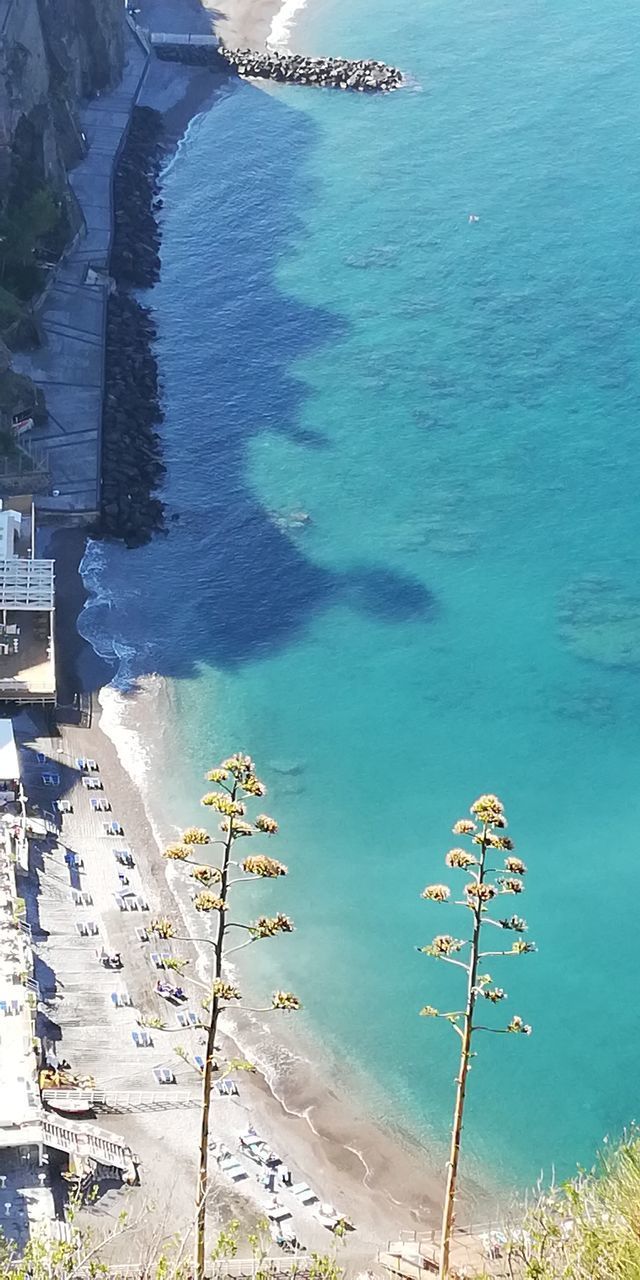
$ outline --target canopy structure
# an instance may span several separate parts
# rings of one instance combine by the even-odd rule
[[[20,766],[14,736],[12,719],[0,719],[0,780],[13,780],[17,781],[20,777]]]
[[[54,561],[14,557],[10,559],[0,560],[0,609],[17,610],[52,611],[54,607]]]

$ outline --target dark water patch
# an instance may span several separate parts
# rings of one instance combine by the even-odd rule
[[[157,356],[166,386],[164,439],[168,476],[162,496],[167,505],[169,534],[121,560],[117,547],[109,550],[110,601],[95,600],[83,625],[102,653],[105,634],[118,653],[127,652],[127,669],[134,677],[152,672],[175,678],[192,677],[201,662],[228,668],[265,656],[292,642],[319,611],[340,600],[388,621],[430,615],[433,601],[420,582],[375,564],[344,573],[315,563],[302,551],[300,530],[278,527],[269,508],[258,501],[248,471],[249,451],[255,437],[280,434],[309,450],[327,447],[323,435],[300,425],[308,388],[291,370],[314,351],[346,336],[349,326],[342,315],[289,294],[277,278],[281,260],[306,234],[302,213],[315,198],[307,174],[307,159],[316,142],[316,127],[311,118],[247,84],[240,84],[213,107],[204,124],[211,147],[211,181],[183,194],[179,177],[183,156],[178,155],[164,185],[164,226],[162,276],[153,293]],[[203,209],[188,203],[207,201],[206,218],[215,253],[207,246],[205,273],[189,252],[184,222],[203,218]],[[228,112],[234,112],[234,150],[225,145]],[[223,135],[211,132],[210,121],[218,125]]]

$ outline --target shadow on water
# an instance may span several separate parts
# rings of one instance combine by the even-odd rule
[[[277,280],[279,264],[305,234],[302,212],[315,199],[305,167],[318,135],[315,121],[277,96],[240,82],[223,94],[180,153],[166,179],[162,280],[147,300],[157,309],[159,367],[165,387],[168,535],[135,552],[109,546],[106,591],[103,575],[81,626],[103,654],[109,638],[136,655],[131,664],[133,676],[153,672],[176,678],[192,676],[199,661],[228,668],[269,654],[292,642],[317,611],[340,602],[390,623],[431,616],[432,596],[419,580],[373,563],[338,572],[315,563],[265,507],[249,484],[247,454],[254,436],[279,433],[309,451],[310,468],[315,450],[330,447],[322,431],[300,424],[307,386],[291,372],[297,361],[345,334],[345,318],[286,293]],[[201,177],[204,127],[211,180]],[[211,238],[202,243],[203,224]]]

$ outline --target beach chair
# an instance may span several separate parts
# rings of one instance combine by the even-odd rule
[[[162,1066],[153,1068],[153,1074],[158,1084],[165,1085],[175,1083],[175,1074],[171,1069],[165,1066]]]
[[[135,932],[137,938],[139,942],[144,944],[149,942],[149,935],[147,929],[143,927],[136,927]]]
[[[120,894],[114,894],[115,901],[120,911],[124,912],[128,910],[128,904],[126,899]]]
[[[307,1184],[300,1182],[291,1187],[292,1194],[303,1204],[307,1206],[318,1202],[318,1197]]]
[[[134,898],[138,909],[142,911],[149,911],[149,906],[148,902],[142,895],[138,895]]]
[[[196,1067],[200,1072],[200,1073],[204,1073],[205,1065],[204,1059],[199,1055],[195,1055],[193,1060]]]
[[[248,1178],[248,1173],[232,1154],[222,1158],[219,1162],[219,1168],[229,1177],[235,1182]]]
[[[59,786],[60,782],[60,776],[56,773],[43,773],[41,776],[43,786]]]
[[[44,765],[47,761],[47,757],[45,753],[39,752],[36,754],[36,758],[38,765]]]

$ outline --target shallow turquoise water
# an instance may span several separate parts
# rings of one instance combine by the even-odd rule
[[[544,1169],[566,1172],[635,1116],[638,1047],[635,875],[640,729],[640,607],[609,593],[605,579],[633,593],[637,579],[638,412],[640,407],[637,203],[640,15],[621,2],[553,5],[533,0],[378,6],[325,0],[300,18],[294,44],[316,51],[379,55],[413,72],[413,87],[388,99],[238,85],[194,125],[166,176],[162,282],[154,292],[167,413],[168,503],[181,516],[168,537],[135,554],[109,548],[99,588],[116,600],[107,611],[100,593],[85,625],[104,651],[111,636],[132,672],[169,675],[183,727],[171,726],[173,765],[160,799],[178,821],[194,816],[205,764],[238,745],[256,756],[283,830],[278,851],[293,872],[272,897],[297,920],[298,932],[269,961],[304,1000],[307,1022],[342,1061],[368,1069],[415,1131],[437,1142],[447,1133],[456,1047],[446,1028],[417,1018],[422,1003],[455,1000],[456,983],[413,949],[453,920],[418,898],[424,883],[439,878],[450,826],[481,789],[502,794],[531,881],[522,908],[540,952],[494,971],[516,1011],[535,1025],[531,1041],[486,1036],[474,1066],[466,1141],[471,1160],[522,1186]],[[597,578],[589,597],[605,615],[598,628],[581,595],[572,601],[573,649],[559,619],[560,603],[586,576]],[[267,513],[309,511],[311,525],[283,530]]]

